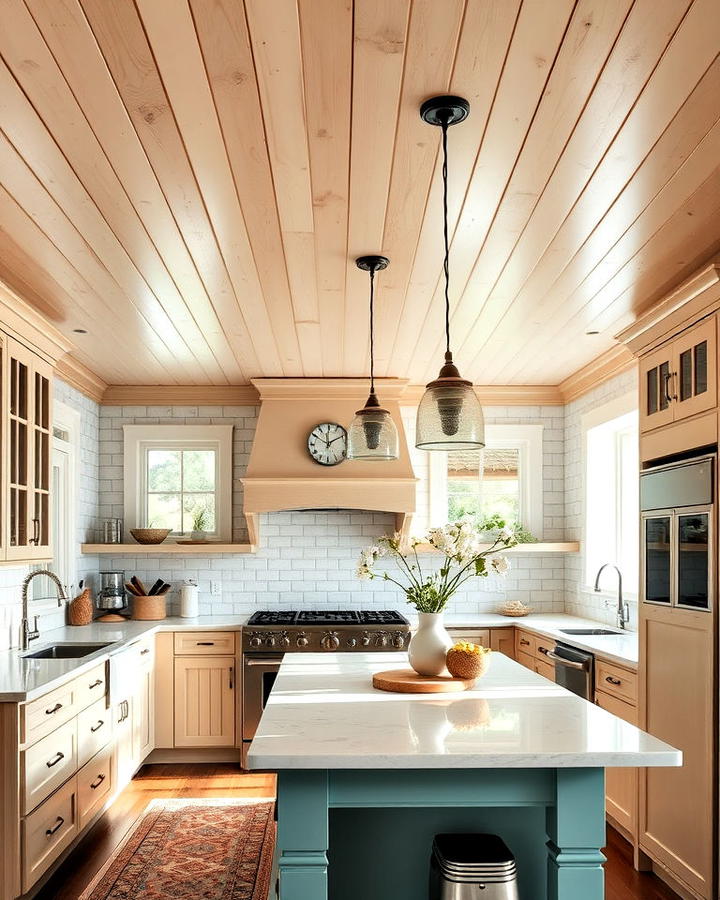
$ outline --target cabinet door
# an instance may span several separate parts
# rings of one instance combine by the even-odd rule
[[[637,812],[638,768],[606,768],[606,811],[627,834],[634,839],[637,832]],[[597,691],[595,697],[596,704],[616,716],[633,725],[637,725],[637,708],[633,705],[617,698],[603,691]]]
[[[133,737],[134,753],[137,764],[139,766],[154,748],[154,671],[152,666],[144,666],[140,673],[138,689],[134,697]]]
[[[716,317],[711,317],[678,337],[673,343],[673,365],[672,394],[675,398],[674,407],[674,420],[685,418],[715,407],[717,398],[716,353]]]
[[[640,406],[640,431],[644,432],[672,422],[674,417],[673,386],[673,346],[669,344],[640,358],[639,364]]]
[[[51,408],[52,368],[17,341],[8,340],[5,361],[6,380],[5,399],[7,411],[7,445],[6,466],[7,470],[5,544],[6,559],[19,560],[49,559],[51,555],[50,479],[51,465]]]
[[[515,659],[515,648],[514,627],[504,628],[492,629],[490,633],[490,646],[492,650],[502,653],[512,659]]]
[[[175,659],[175,747],[233,747],[235,742],[235,657],[185,657]]]

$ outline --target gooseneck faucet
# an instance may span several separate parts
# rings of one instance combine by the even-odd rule
[[[623,601],[622,584],[622,575],[620,569],[616,566],[612,564],[603,564],[597,572],[594,588],[595,592],[600,592],[599,582],[601,574],[606,567],[614,568],[618,576],[618,596],[616,617],[617,625],[624,630],[630,618],[629,611],[629,605]]]
[[[28,596],[30,583],[35,577],[43,575],[47,576],[56,585],[57,593],[58,607],[62,606],[63,600],[67,600],[67,596],[61,583],[57,576],[49,570],[44,569],[34,571],[28,574],[23,581],[22,586],[22,611],[21,634],[21,649],[24,651],[28,649],[30,641],[39,638],[38,617],[34,615],[34,624],[32,629],[30,628],[28,610]]]

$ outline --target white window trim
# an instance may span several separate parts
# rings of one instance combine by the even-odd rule
[[[197,444],[206,447],[213,445],[217,452],[216,519],[217,525],[216,540],[229,543],[232,539],[232,425],[171,425],[124,425],[124,527],[127,534],[132,529],[141,526],[144,496],[144,469],[142,462],[145,451],[154,447],[167,447],[175,444],[187,447]],[[169,536],[167,542],[176,541],[177,537]]]
[[[580,415],[582,460],[581,461],[583,482],[581,496],[582,509],[581,515],[583,543],[582,552],[582,579],[584,592],[594,592],[594,579],[588,571],[588,562],[586,548],[586,540],[588,505],[588,432],[594,428],[633,412],[638,412],[637,393],[632,391],[613,399]],[[605,599],[617,597],[617,588],[613,584],[600,589],[597,595]],[[626,598],[637,601],[638,597],[637,593],[627,586],[627,581],[623,586]]]
[[[541,541],[543,536],[544,526],[543,493],[543,424],[496,424],[485,425],[486,447],[516,449],[519,453],[522,525]],[[448,501],[447,474],[447,453],[436,452],[429,454],[429,518],[431,526],[446,524]]]

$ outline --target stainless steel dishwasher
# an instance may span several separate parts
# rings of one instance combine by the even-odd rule
[[[549,659],[553,660],[555,667],[555,680],[557,684],[585,699],[592,702],[593,698],[594,668],[594,655],[562,643],[556,643],[555,650],[546,654]]]

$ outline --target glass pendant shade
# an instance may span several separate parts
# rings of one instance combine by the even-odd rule
[[[371,393],[364,408],[357,411],[348,431],[347,458],[352,459],[379,460],[390,460],[397,459],[399,455],[399,445],[397,429],[390,413],[381,407],[375,394]]]
[[[446,353],[446,361],[437,379],[428,384],[418,407],[416,426],[416,447],[425,450],[479,450],[485,446],[484,419],[481,405],[470,382],[461,378],[450,353]]]

